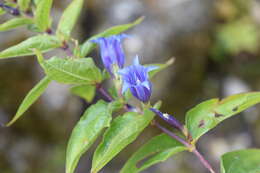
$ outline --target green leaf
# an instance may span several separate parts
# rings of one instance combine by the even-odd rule
[[[99,37],[107,37],[107,36],[119,34],[129,29],[142,22],[144,18],[145,17],[141,17],[139,18],[133,22],[128,24],[120,25],[112,27],[108,29],[103,32],[98,34],[91,37],[87,40],[81,45],[81,57],[84,57],[90,53],[96,46],[96,44],[89,41]]]
[[[187,112],[186,117],[186,125],[193,138],[194,141],[197,141],[200,136],[201,136],[224,120],[260,102],[260,92],[254,92],[250,93],[243,93],[230,96],[222,100],[216,99],[212,99],[201,103]]]
[[[37,5],[42,1],[40,0],[33,0],[33,2],[36,6]]]
[[[0,15],[2,15],[6,13],[6,11],[2,8],[0,8]]]
[[[0,24],[0,30],[1,32],[4,31],[10,30],[15,28],[29,24],[32,24],[33,22],[33,20],[29,18],[21,17],[17,18],[14,18],[10,20],[7,21],[7,22]]]
[[[67,7],[62,15],[62,16],[58,25],[57,32],[57,33],[60,37],[65,39],[68,40],[70,36],[70,34],[75,24],[76,23],[80,13],[83,6],[84,0],[73,0],[69,6]]]
[[[66,157],[66,173],[73,173],[81,156],[86,152],[100,134],[104,128],[109,126],[112,118],[111,113],[112,113],[110,109],[109,110],[109,105],[103,101],[100,101],[88,108],[84,114],[74,128],[68,143]]]
[[[121,173],[136,173],[140,172],[149,167],[157,163],[162,162],[166,160],[173,155],[188,149],[185,146],[174,139],[165,134],[160,134],[162,135],[155,136],[135,152],[126,163],[120,172]],[[143,162],[141,161],[145,161],[138,167],[137,168],[138,163]]]
[[[97,148],[94,154],[92,165],[91,173],[96,173],[100,170],[113,158],[123,149],[129,144],[133,142],[137,137],[150,122],[153,119],[154,115],[151,111],[147,110],[145,110],[144,115],[141,115],[137,113],[133,112],[128,112],[126,113],[122,116],[117,117],[112,123],[110,127],[105,133],[102,141]]]
[[[111,110],[114,112],[118,111],[124,107],[125,105],[126,104],[122,103],[122,100],[114,100],[116,101],[110,102],[110,106],[109,104]]]
[[[166,62],[167,63],[161,64],[150,64],[145,66],[154,66],[158,67],[158,68],[149,72],[149,76],[150,78],[154,77],[157,73],[168,67],[174,63],[174,59],[172,57],[171,59]]]
[[[35,14],[35,22],[38,27],[41,30],[39,31],[45,32],[50,27],[51,23],[50,13],[53,1],[54,0],[41,0],[37,5],[36,11]]]
[[[26,12],[28,9],[30,5],[31,0],[19,0],[17,1],[19,8],[20,10],[21,8],[21,10]]]
[[[83,98],[84,99],[88,102],[91,102],[93,99],[95,95],[96,89],[96,87],[91,85],[77,85],[79,86],[75,86],[70,89],[71,93],[73,93],[73,94]]]
[[[57,48],[61,46],[61,42],[59,41],[57,37],[48,35],[46,34],[42,34],[44,35],[38,35],[30,38],[24,41],[1,52],[0,53],[0,59],[7,58],[15,57],[17,56],[21,56],[34,55],[34,50],[32,49],[37,49],[41,51],[42,52],[46,52],[52,49]]]
[[[51,79],[61,83],[68,84],[76,84],[95,85],[103,80],[102,79],[102,75],[100,71],[95,65],[92,59],[91,58],[77,59],[67,58],[63,59],[55,57],[52,58],[48,60],[44,60],[41,54],[37,53],[38,58],[39,62],[43,68],[47,76],[49,76]]]
[[[224,154],[221,158],[221,173],[259,173],[260,171],[260,150],[258,149],[249,149],[245,150],[240,150],[231,152]]]
[[[44,77],[38,84],[31,89],[22,102],[17,111],[14,117],[13,118],[6,126],[9,126],[13,124],[17,119],[21,117],[24,113],[43,93],[48,86],[51,81],[50,78],[46,77]]]

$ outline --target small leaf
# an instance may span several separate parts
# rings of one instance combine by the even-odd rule
[[[80,13],[83,6],[84,0],[73,0],[70,5],[66,8],[62,15],[62,16],[58,25],[57,32],[58,35],[62,37],[61,38],[65,37],[66,40],[68,40],[70,36],[70,34],[78,18]]]
[[[34,55],[34,53],[33,49],[37,49],[41,51],[42,52],[46,52],[52,49],[57,48],[61,46],[61,42],[59,41],[57,37],[48,35],[46,34],[42,34],[44,35],[38,35],[30,38],[24,41],[1,52],[0,53],[0,59],[7,58],[15,57],[17,56],[21,56]]]
[[[168,67],[174,63],[174,59],[172,57],[171,59],[166,62],[167,63],[161,64],[150,64],[145,66],[154,66],[158,67],[158,68],[149,72],[149,76],[150,78],[154,77],[157,73]]]
[[[46,77],[44,77],[36,86],[32,88],[28,94],[26,96],[19,107],[14,117],[6,126],[9,126],[13,124],[17,119],[21,117],[28,108],[40,97],[48,86],[51,81],[50,78]]]
[[[221,158],[221,173],[259,173],[260,171],[260,150],[258,149],[248,149],[244,150],[240,150],[231,152],[224,154]]]
[[[102,141],[97,148],[94,154],[92,165],[91,173],[96,173],[100,170],[113,158],[123,149],[129,144],[133,142],[137,137],[150,122],[153,119],[154,115],[151,111],[147,110],[146,110],[144,114],[145,115],[140,115],[134,112],[128,112],[123,115],[118,117],[114,120],[109,128],[105,133]]]
[[[115,26],[108,29],[103,32],[93,36],[84,42],[81,46],[81,57],[84,57],[90,53],[96,46],[96,44],[89,41],[99,37],[105,37],[113,35],[119,34],[129,29],[142,22],[144,18],[145,17],[141,17],[139,18],[133,22],[128,24],[120,25]]]
[[[162,135],[155,136],[135,152],[126,163],[120,172],[121,173],[136,173],[140,172],[149,167],[157,163],[162,162],[166,160],[173,155],[188,149],[185,146],[174,139],[165,134],[160,134]],[[137,167],[137,164],[141,162],[141,161],[145,160],[142,164],[141,166]]]
[[[7,22],[0,24],[0,29],[1,33],[2,31],[6,31],[22,26],[29,24],[32,24],[33,22],[33,20],[29,18],[21,17],[17,18],[14,18],[10,20],[7,21]]]
[[[44,32],[50,27],[51,23],[50,13],[52,5],[53,0],[41,0],[37,5],[36,11],[35,14],[35,22],[38,27],[40,30],[40,31]]]
[[[73,173],[81,156],[82,156],[93,143],[100,134],[104,128],[109,126],[112,118],[111,114],[111,110],[109,110],[108,105],[108,104],[103,101],[100,101],[88,108],[84,114],[74,128],[68,143],[66,157],[66,173]]]
[[[21,10],[26,12],[28,9],[30,5],[31,0],[19,0],[17,1],[19,8],[20,10],[21,8]]]
[[[91,102],[93,99],[95,95],[96,89],[96,87],[92,85],[77,85],[79,86],[75,86],[70,89],[71,93],[73,93],[73,94],[83,98],[84,99],[88,102]]]
[[[52,58],[48,60],[44,60],[41,54],[37,53],[38,58],[39,62],[43,68],[47,76],[49,76],[51,79],[61,83],[68,84],[76,84],[95,85],[103,80],[102,79],[102,75],[100,71],[95,65],[92,59],[91,58],[77,59],[68,58],[64,59],[53,57]]]
[[[246,109],[260,102],[260,92],[254,92],[250,93],[243,93],[230,96],[222,100],[216,99],[212,99],[201,103],[187,112],[186,117],[186,125],[194,140],[195,141],[197,141],[200,136],[201,136],[213,128],[221,122],[226,119],[241,112]]]

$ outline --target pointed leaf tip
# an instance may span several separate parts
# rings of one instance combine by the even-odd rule
[[[12,120],[8,123],[7,122],[6,127],[8,127],[10,126],[23,115],[32,104],[40,97],[47,87],[51,81],[49,77],[45,77],[35,86],[31,89],[22,102],[17,111],[15,115]]]

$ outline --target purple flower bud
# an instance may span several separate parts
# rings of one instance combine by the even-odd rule
[[[165,121],[171,125],[175,128],[181,130],[182,132],[183,128],[183,125],[176,119],[171,115],[164,113],[163,113],[158,110],[154,108],[150,108],[151,112],[152,111]]]
[[[125,57],[121,42],[122,40],[123,39],[127,37],[127,35],[123,34],[119,34],[121,35],[114,35],[107,37],[101,37],[90,41],[99,44],[100,48],[101,56],[103,63],[108,72],[109,72],[112,76],[114,71],[113,66],[115,65],[119,67],[117,68],[123,68],[125,61]]]
[[[148,102],[150,98],[152,91],[152,85],[149,79],[148,72],[157,68],[159,67],[153,66],[147,67],[140,65],[139,60],[137,55],[136,58],[134,60],[133,65],[127,67],[121,70],[119,70],[119,73],[122,77],[123,82],[122,93],[126,92],[129,88],[134,97],[135,96],[138,99],[143,102]]]

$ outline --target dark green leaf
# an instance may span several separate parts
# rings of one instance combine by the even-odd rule
[[[52,5],[53,0],[41,0],[37,5],[36,11],[35,14],[35,22],[38,27],[40,31],[45,32],[50,27],[51,23],[50,13]]]
[[[242,111],[260,102],[260,92],[254,92],[250,93],[243,93],[230,96],[222,100],[216,99],[212,99],[201,103],[189,111],[187,112],[186,119],[186,125],[194,140],[195,141],[197,141],[200,136],[201,136],[224,120],[232,116],[237,114]]]
[[[171,59],[166,62],[167,63],[161,64],[150,64],[145,66],[154,66],[158,67],[158,68],[149,72],[149,77],[151,78],[157,74],[157,73],[173,64],[174,63],[174,59],[172,57]]]
[[[91,102],[93,99],[95,95],[96,89],[96,87],[92,85],[77,85],[79,86],[75,86],[71,88],[71,91],[73,94],[83,98],[84,99],[88,102]]]
[[[111,110],[109,108],[108,104],[103,101],[100,101],[88,108],[84,114],[76,125],[73,130],[67,146],[66,163],[66,173],[73,173],[81,156],[82,156],[93,143],[100,134],[104,128],[109,126],[112,118],[111,114]]]
[[[136,173],[140,172],[149,167],[159,162],[162,162],[166,160],[173,155],[188,149],[185,146],[174,139],[165,134],[160,134],[162,135],[155,136],[135,152],[126,163],[120,172],[121,173]],[[141,161],[145,160],[140,167],[137,167],[137,164],[141,162]]]
[[[83,6],[84,0],[73,0],[69,6],[65,9],[58,25],[57,32],[58,35],[62,38],[67,39],[65,40],[69,39],[70,35],[71,32],[75,24],[76,23],[80,13]]]
[[[243,150],[235,151],[224,154],[221,158],[221,173],[259,173],[260,171],[260,150],[258,149],[246,149],[248,150]]]
[[[133,142],[137,137],[150,122],[153,119],[154,115],[151,111],[147,110],[146,110],[143,116],[137,113],[132,112],[128,112],[126,113],[122,116],[117,117],[112,123],[110,127],[105,133],[102,141],[97,148],[94,154],[92,165],[91,173],[96,173],[100,170],[113,158],[123,149],[129,144]]]
[[[17,18],[14,18],[2,24],[0,24],[0,31],[6,31],[22,26],[29,24],[32,24],[33,22],[33,20],[29,18],[21,17]]]
[[[96,46],[96,44],[89,41],[99,37],[107,37],[107,36],[119,34],[129,29],[142,22],[144,18],[145,17],[140,17],[135,21],[131,23],[122,25],[115,26],[108,29],[103,32],[93,36],[84,42],[81,47],[81,57],[84,57],[90,53]]]
[[[15,57],[19,56],[34,55],[34,50],[32,49],[37,49],[41,51],[42,52],[46,52],[52,49],[60,47],[61,45],[60,41],[56,38],[58,37],[47,35],[48,34],[44,34],[42,35],[38,35],[30,38],[24,41],[1,52],[0,53],[0,59]]]
[[[60,58],[54,57],[48,60],[44,60],[41,54],[38,54],[38,58],[39,62],[43,68],[47,76],[49,76],[51,79],[61,83],[70,84],[76,84],[95,85],[103,80],[102,79],[102,75],[100,71],[95,65],[92,59],[90,58],[78,59],[66,58],[62,59]]]
[[[17,1],[19,8],[20,10],[21,8],[21,10],[26,12],[28,9],[30,5],[31,0],[19,0]]]
[[[34,88],[33,87],[30,91],[26,96],[19,107],[17,111],[17,112],[14,117],[7,125],[8,126],[12,125],[17,119],[21,117],[28,108],[41,96],[51,81],[48,77],[44,77]]]

